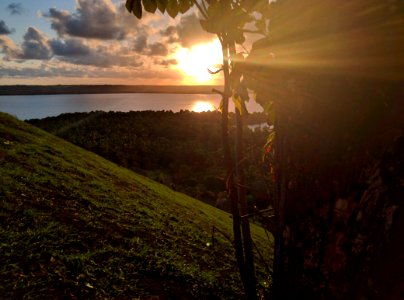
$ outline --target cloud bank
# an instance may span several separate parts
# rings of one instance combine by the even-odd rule
[[[114,2],[110,0],[76,0],[76,8],[72,11],[55,8],[50,8],[40,14],[43,19],[49,22],[50,26],[54,33],[51,37],[32,24],[26,29],[20,43],[16,44],[9,36],[14,30],[0,19],[0,59],[4,62],[0,67],[0,75],[6,77],[70,77],[97,78],[104,77],[118,78],[123,77],[145,79],[152,78],[181,80],[181,75],[174,67],[179,63],[173,57],[172,53],[181,47],[190,47],[194,44],[211,41],[214,35],[203,32],[196,13],[188,13],[175,20],[153,14],[147,14],[139,21],[126,11],[123,3]],[[5,7],[11,15],[20,15],[28,11],[20,3],[14,2]]]
[[[78,0],[77,3],[76,12],[72,13],[54,8],[50,8],[48,12],[43,14],[43,15],[51,21],[51,27],[57,32],[59,36],[66,36],[99,39],[115,39],[120,40],[126,37],[127,29],[123,25],[119,16],[116,8],[110,0]]]

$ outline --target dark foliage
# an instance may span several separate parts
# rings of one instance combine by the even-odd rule
[[[247,62],[245,75],[249,86],[257,91],[260,102],[275,110],[275,130],[276,134],[273,158],[277,189],[277,196],[274,206],[277,220],[274,274],[274,299],[399,299],[402,295],[403,261],[402,222],[403,204],[403,99],[404,7],[402,1],[357,0],[348,2],[309,0],[284,0],[274,2],[268,12],[270,35],[255,44]]]
[[[92,151],[122,166],[140,173],[196,198],[225,209],[229,208],[229,204],[219,201],[225,197],[225,173],[222,167],[223,161],[220,122],[220,113],[216,112],[197,113],[188,111],[183,111],[176,113],[169,111],[144,111],[127,113],[113,112],[100,112],[65,114],[40,120],[30,120],[29,123],[33,124],[88,150]],[[250,210],[254,205],[261,208],[269,206],[269,188],[262,162],[262,148],[265,143],[267,134],[265,130],[256,129],[246,131],[245,139],[246,147],[245,157],[247,167],[246,173]],[[250,116],[249,120],[250,124],[262,123],[265,118],[264,114],[255,113]],[[231,129],[232,137],[235,129]],[[231,118],[230,123],[235,123]]]

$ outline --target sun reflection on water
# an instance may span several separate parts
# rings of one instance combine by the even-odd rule
[[[215,106],[210,102],[206,101],[198,101],[194,103],[191,110],[197,112],[214,111],[216,110]]]

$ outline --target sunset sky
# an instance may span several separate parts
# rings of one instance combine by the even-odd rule
[[[195,10],[173,19],[158,12],[154,15],[145,13],[142,20],[138,20],[124,9],[125,0],[42,0],[38,1],[28,0],[14,1],[1,0],[0,5],[0,85],[11,84],[141,84],[161,85],[192,84],[221,84],[221,75],[209,75],[206,68],[215,68],[215,64],[220,63],[220,45],[213,35],[204,32],[201,28]]]

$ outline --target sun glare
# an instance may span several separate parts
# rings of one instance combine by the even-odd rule
[[[176,57],[178,63],[177,67],[185,74],[184,81],[186,83],[212,83],[217,79],[218,75],[213,75],[208,73],[208,68],[214,70],[222,63],[222,55],[220,42],[217,39],[209,43],[201,44],[196,45],[189,49],[183,48],[177,52]]]
[[[213,111],[216,109],[212,103],[205,101],[198,101],[197,103],[196,101],[192,108],[192,111],[198,112]]]

